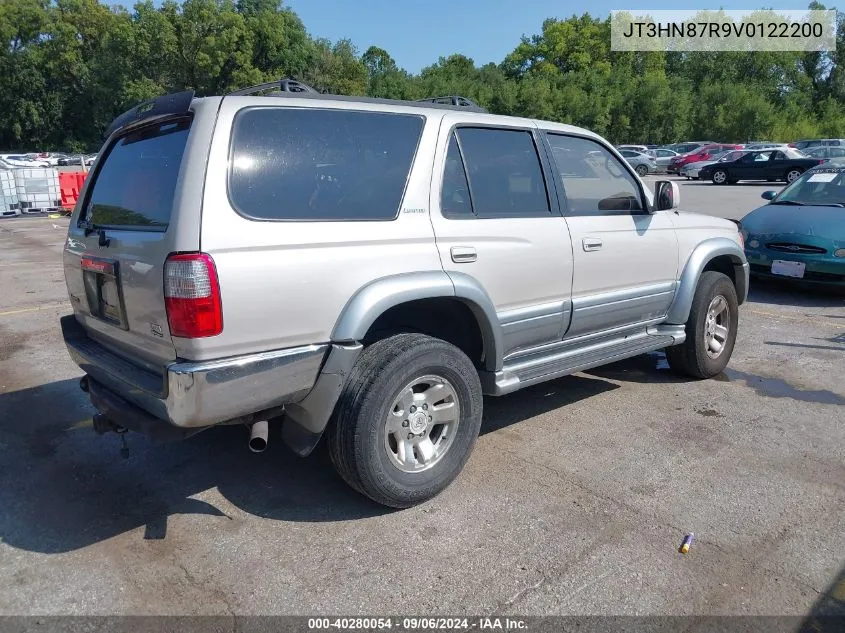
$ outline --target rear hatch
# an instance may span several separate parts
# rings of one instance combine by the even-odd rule
[[[176,226],[183,175],[194,121],[189,97],[174,111],[145,120],[141,115],[131,124],[113,133],[94,170],[89,175],[71,220],[64,256],[65,277],[74,313],[91,337],[116,354],[158,372],[177,355],[169,328],[164,292],[164,265],[170,253],[199,250],[199,217],[193,219],[192,226]]]

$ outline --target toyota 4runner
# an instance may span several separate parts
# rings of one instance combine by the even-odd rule
[[[63,258],[72,314],[60,320],[68,350],[85,374],[80,383],[99,412],[93,420],[97,432],[132,430],[158,441],[181,439],[218,424],[246,425],[253,451],[266,447],[269,420],[293,452],[307,456],[324,434],[335,468],[352,487],[387,507],[408,507],[440,493],[461,472],[479,433],[484,395],[493,396],[664,347],[671,368],[696,378],[710,378],[725,369],[735,344],[739,306],[746,300],[749,270],[737,224],[713,217],[679,212],[677,184],[657,181],[654,195],[610,144],[592,132],[563,124],[490,114],[460,96],[409,102],[321,94],[288,79],[217,97],[197,98],[189,91],[146,101],[116,119],[72,215]]]

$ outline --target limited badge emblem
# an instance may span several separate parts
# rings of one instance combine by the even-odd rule
[[[161,325],[155,322],[150,322],[150,329],[153,335],[160,337],[163,337],[163,329]]]

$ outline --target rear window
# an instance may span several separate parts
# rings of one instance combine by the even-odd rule
[[[101,227],[129,227],[146,230],[165,230],[169,224],[176,185],[189,131],[190,119],[147,126],[120,138],[108,149],[102,159],[86,204],[86,212],[83,217],[91,224]]]
[[[268,220],[388,220],[396,219],[425,119],[417,115],[325,109],[271,108],[262,107],[242,110],[234,120],[230,159],[229,194],[232,205],[241,214],[251,219]]]

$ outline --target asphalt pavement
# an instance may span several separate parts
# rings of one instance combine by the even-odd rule
[[[82,372],[67,358],[57,320],[69,311],[60,260],[67,219],[17,218],[0,222],[0,537],[0,614],[478,614],[779,614],[801,616],[845,611],[845,298],[781,285],[752,284],[751,301],[741,309],[739,338],[729,369],[715,379],[697,382],[677,378],[668,371],[662,354],[646,355],[486,401],[482,434],[464,472],[445,493],[420,507],[390,512],[349,490],[332,469],[324,446],[307,460],[293,456],[273,432],[267,452],[250,454],[244,428],[213,429],[183,443],[161,446],[130,435],[128,460],[121,458],[117,436],[98,437],[91,428],[92,409],[77,384]],[[762,203],[760,193],[771,185],[716,186],[691,182],[681,186],[683,208],[736,218]],[[682,556],[677,549],[688,531],[697,534],[690,552]]]

